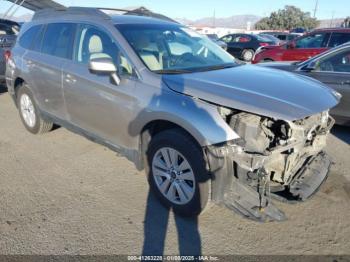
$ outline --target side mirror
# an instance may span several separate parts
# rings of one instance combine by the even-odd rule
[[[296,45],[294,41],[292,41],[287,44],[288,49],[295,49],[296,47]]]
[[[100,58],[94,58],[90,59],[89,66],[89,70],[97,74],[110,74],[113,79],[118,86],[120,83],[120,79],[118,75],[117,74],[117,68],[114,64],[112,59],[108,57],[104,57]]]
[[[310,72],[316,70],[318,66],[318,61],[314,61],[316,60],[312,61],[305,66],[304,69],[306,71]]]

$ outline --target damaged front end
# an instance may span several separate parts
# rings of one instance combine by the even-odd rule
[[[212,190],[212,198],[214,202],[223,204],[249,218],[260,221],[273,220],[281,221],[285,219],[285,214],[271,203],[272,198],[284,201],[304,201],[314,194],[327,177],[331,162],[330,158],[323,150],[326,144],[327,136],[335,121],[329,116],[328,111],[295,121],[283,121],[244,112],[237,112],[220,107],[220,114],[230,126],[241,138],[224,144],[206,147],[206,152],[213,177]]]

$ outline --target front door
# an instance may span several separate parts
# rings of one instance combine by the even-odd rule
[[[348,47],[346,50],[343,50],[320,59],[316,66],[316,70],[310,73],[310,76],[315,78],[329,86],[334,89],[342,95],[342,98],[340,102],[335,108],[331,110],[331,114],[337,118],[350,123],[350,51]]]
[[[77,34],[75,48],[74,62],[63,66],[63,72],[64,94],[70,120],[73,124],[111,143],[116,146],[120,146],[126,148],[132,147],[133,141],[128,132],[129,123],[134,117],[134,106],[136,102],[135,95],[135,91],[137,78],[129,61],[120,51],[117,45],[111,36],[107,33],[94,26],[88,25],[80,25]],[[112,59],[119,70],[118,71],[121,81],[119,85],[115,83],[110,75],[99,75],[89,71],[89,63],[90,59],[95,57],[108,57]]]

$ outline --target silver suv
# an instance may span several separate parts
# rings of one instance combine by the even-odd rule
[[[100,9],[74,7],[63,10],[47,10],[36,13],[32,21],[24,26],[7,65],[7,83],[9,91],[17,106],[24,125],[29,132],[36,134],[50,131],[54,123],[80,134],[121,153],[136,164],[137,168],[146,170],[150,187],[161,201],[176,212],[183,215],[198,215],[210,201],[221,204],[246,216],[260,221],[285,219],[284,213],[271,203],[270,198],[291,201],[305,200],[317,190],[327,176],[331,162],[323,151],[328,133],[334,122],[327,112],[339,102],[339,94],[315,80],[285,72],[240,63],[213,42],[182,25],[149,17],[133,15],[108,15]]]

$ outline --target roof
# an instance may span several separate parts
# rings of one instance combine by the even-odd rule
[[[48,8],[59,9],[65,8],[64,6],[54,1],[50,0],[26,0],[21,4],[22,1],[14,0],[6,0],[13,3],[20,4],[24,7],[30,10],[35,11],[36,11]]]
[[[74,7],[65,7],[60,9],[45,9],[36,11],[32,19],[33,20],[48,19],[57,17],[61,18],[70,16],[68,17],[70,18],[85,17],[108,20],[111,20],[115,23],[121,24],[148,23],[163,23],[179,24],[171,19],[162,15],[152,12],[144,8],[141,8],[133,10],[129,10],[108,8]]]
[[[321,28],[313,30],[312,32],[319,31],[325,31],[329,32],[327,31],[334,32],[350,32],[350,28],[345,28],[340,27],[336,28]]]

